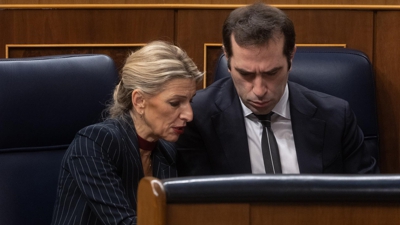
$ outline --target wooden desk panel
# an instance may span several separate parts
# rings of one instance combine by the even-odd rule
[[[381,177],[380,185],[372,185],[375,177],[371,177],[370,185],[366,186],[369,182],[362,182],[358,185],[350,180],[341,180],[339,184],[332,182],[329,186],[332,190],[323,194],[317,189],[310,188],[310,178],[304,178],[305,183],[293,183],[297,188],[301,189],[300,193],[304,194],[305,189],[309,194],[309,198],[291,199],[297,192],[287,191],[288,198],[282,197],[282,201],[278,199],[265,200],[266,193],[260,196],[260,202],[248,201],[243,202],[243,195],[238,194],[238,199],[231,195],[228,202],[219,200],[211,201],[208,192],[203,192],[206,196],[207,202],[199,202],[189,193],[181,190],[192,187],[201,197],[201,189],[193,188],[195,184],[200,185],[199,181],[194,181],[194,177],[183,178],[179,181],[173,181],[169,187],[159,179],[151,177],[145,177],[140,182],[138,192],[138,225],[217,225],[221,224],[238,225],[263,225],[267,224],[282,225],[374,225],[378,224],[393,225],[398,225],[400,220],[400,203],[395,201],[399,196],[396,186],[397,177]],[[350,201],[339,194],[345,190],[344,181],[354,188],[349,188],[349,192],[360,192],[361,196],[370,195],[371,199],[355,198]],[[212,178],[203,178],[203,182],[214,189],[218,187],[210,184]],[[232,183],[228,184],[219,183],[220,190],[226,190],[226,185],[236,185]],[[331,178],[321,179],[322,184],[328,182]],[[392,194],[393,201],[387,198],[387,194]],[[258,185],[248,180],[249,185]],[[337,199],[331,196],[342,196]],[[369,177],[365,177],[364,181],[368,181]],[[280,184],[285,180],[278,180]],[[233,178],[225,180],[229,182]],[[241,178],[236,176],[236,180]]]
[[[352,48],[363,51],[372,61],[373,57],[373,34],[372,36],[374,26],[373,21],[373,12],[371,11],[330,10],[284,10],[293,21],[296,32],[296,43],[301,44],[346,44],[347,48]]]
[[[225,20],[231,11],[232,10],[178,10],[177,14],[176,29],[176,43],[186,50],[187,52],[193,59],[199,68],[203,68],[204,44],[207,43],[222,43],[222,27]]]
[[[63,9],[59,10],[53,9],[44,10],[40,9],[29,9],[25,10],[6,10],[0,11],[0,28],[1,32],[0,41],[0,56],[5,57],[5,44],[128,44],[145,43],[154,40],[161,39],[173,42],[174,37],[174,10],[153,10],[113,9],[96,10],[84,9],[79,10],[67,9]]]
[[[244,225],[248,224],[255,225],[275,224],[284,225],[315,225],[319,224],[330,225],[374,225],[378,224],[393,225],[398,225],[400,218],[400,203],[379,203],[375,204],[365,203],[315,203],[311,202],[295,203],[260,203],[256,204],[252,203],[211,204],[167,204],[167,220],[166,225],[201,225],[205,224],[212,225],[226,224],[235,225]]]
[[[372,60],[373,56],[373,23],[373,11],[367,11],[329,10],[284,10],[293,21],[297,35],[296,43],[301,44],[346,44],[348,48],[354,48],[365,52]],[[222,43],[222,27],[225,19],[229,14],[231,10],[178,10],[177,19],[177,25],[176,42],[187,51],[190,56],[192,57],[199,68],[203,68],[204,43]]]
[[[375,46],[375,55],[374,66],[376,78],[378,115],[378,119],[380,127],[381,149],[381,171],[384,173],[400,173],[400,167],[400,93],[400,28],[400,11],[382,11],[377,13],[376,17]]]
[[[400,204],[390,203],[381,204],[361,203],[313,203],[275,203],[253,204],[251,206],[251,214],[250,219],[252,225],[277,224],[286,225],[315,225],[319,224],[330,225],[373,225],[377,224],[394,225],[398,225],[400,220]]]
[[[167,225],[220,225],[224,224],[229,225],[247,225],[251,224],[249,219],[250,213],[250,205],[246,203],[241,204],[237,203],[236,204],[232,203],[233,204],[167,204]]]

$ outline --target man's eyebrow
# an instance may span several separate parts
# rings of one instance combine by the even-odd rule
[[[248,71],[244,69],[235,67],[235,70],[240,73],[243,74],[251,74],[255,72]]]
[[[279,67],[272,68],[271,70],[260,72],[263,74],[270,74],[278,71],[282,69],[284,67],[282,66],[277,66]],[[245,70],[245,69],[235,67],[235,70],[241,74],[254,74],[255,72]]]
[[[272,69],[268,71],[262,72],[262,74],[269,74],[274,73],[284,68],[282,67],[284,66],[277,66],[279,67],[272,68]]]

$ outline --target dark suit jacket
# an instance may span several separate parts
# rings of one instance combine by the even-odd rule
[[[79,131],[63,158],[59,181],[58,191],[53,216],[52,224],[136,224],[136,215],[137,193],[139,180],[144,177],[138,145],[137,136],[131,117],[126,115],[125,119],[109,119],[101,123],[89,126]],[[160,178],[176,177],[175,159],[176,151],[173,145],[161,139],[152,154],[153,176]]]
[[[338,98],[308,89],[293,82],[289,82],[289,93],[291,120],[300,173],[371,173],[377,170],[376,160],[365,149],[363,133],[357,125],[356,119],[347,102]],[[194,98],[192,105],[194,113],[194,120],[190,122],[176,144],[178,152],[177,161],[178,172],[180,176],[195,175],[229,174],[251,173],[251,168],[247,137],[242,110],[239,98],[231,78],[227,77],[216,82],[207,88],[199,91]]]

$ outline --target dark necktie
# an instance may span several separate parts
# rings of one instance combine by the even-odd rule
[[[271,116],[273,112],[268,113],[270,114],[264,115],[254,115],[257,117],[264,127],[262,134],[262,141],[261,143],[265,168],[266,173],[274,173],[272,174],[282,173],[280,159],[278,146],[275,137],[271,128]]]

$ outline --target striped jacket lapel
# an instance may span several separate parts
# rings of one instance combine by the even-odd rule
[[[175,177],[177,176],[176,165],[175,159],[176,151],[172,144],[166,142],[162,140],[161,139],[156,149],[154,150],[152,158],[153,168],[153,176],[162,179],[166,178]]]

